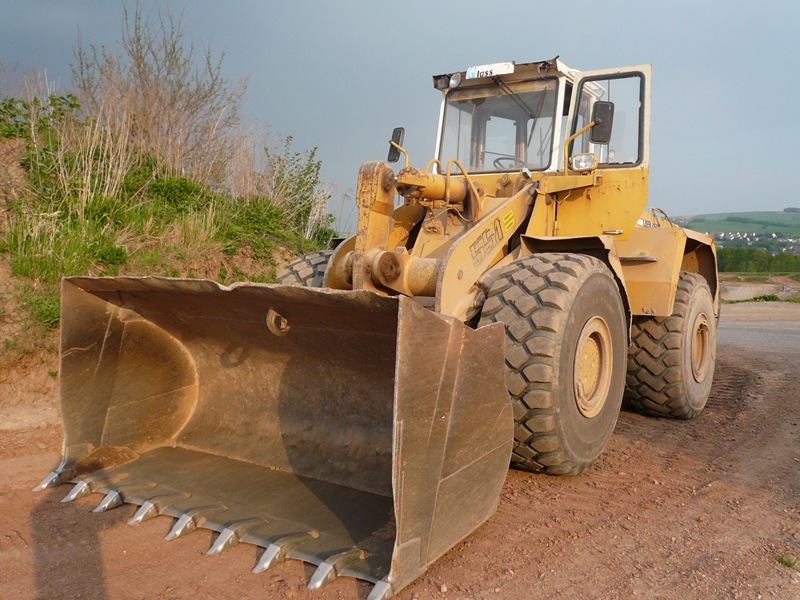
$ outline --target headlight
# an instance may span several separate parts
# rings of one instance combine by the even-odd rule
[[[597,156],[593,153],[587,153],[575,155],[571,158],[571,168],[575,171],[590,171],[595,169],[597,165]]]

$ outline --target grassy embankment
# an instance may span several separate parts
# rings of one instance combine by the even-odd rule
[[[119,54],[105,49],[77,49],[70,92],[54,95],[35,73],[23,76],[15,92],[0,99],[0,144],[22,138],[22,151],[13,164],[0,166],[5,173],[22,168],[22,182],[9,183],[1,194],[7,218],[0,228],[0,260],[10,263],[12,278],[6,304],[25,308],[13,335],[1,341],[6,358],[32,351],[59,321],[59,281],[63,276],[141,274],[212,278],[223,283],[241,280],[271,282],[276,274],[276,256],[312,251],[325,245],[333,234],[327,209],[330,190],[319,178],[320,166],[314,150],[297,152],[292,147],[292,138],[264,140],[260,148],[254,134],[241,131],[238,110],[245,83],[231,85],[222,75],[222,63],[209,52],[199,57],[168,13],[150,21],[137,12],[127,16]],[[0,295],[0,320],[9,315]]]

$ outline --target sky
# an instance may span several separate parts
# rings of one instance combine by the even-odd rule
[[[405,126],[405,144],[413,165],[421,167],[433,156],[442,94],[432,88],[431,76],[501,61],[530,62],[558,57],[572,68],[588,70],[649,63],[653,65],[650,203],[675,216],[728,211],[777,210],[800,204],[790,176],[800,165],[786,166],[797,153],[800,121],[793,112],[800,94],[800,44],[797,40],[800,6],[796,0],[749,2],[738,0],[561,2],[557,1],[397,1],[227,0],[140,0],[145,16],[165,7],[181,17],[182,29],[198,48],[209,48],[214,55],[224,54],[223,72],[230,81],[249,78],[242,117],[284,136],[292,135],[295,150],[317,148],[324,178],[336,186],[329,210],[345,221],[353,220],[349,208],[361,163],[385,159],[392,128]],[[60,91],[68,91],[70,66],[77,43],[116,48],[121,35],[123,6],[137,6],[121,0],[2,0],[4,17],[0,23],[0,60],[7,68],[44,70]]]

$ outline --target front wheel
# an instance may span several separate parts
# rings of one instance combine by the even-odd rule
[[[577,474],[589,468],[605,447],[617,421],[625,383],[626,323],[621,295],[613,275],[601,260],[586,255],[546,253],[526,257],[498,270],[488,292],[479,323],[503,322],[506,329],[507,387],[512,398],[515,418],[515,446],[512,461],[517,468],[552,474]]]
[[[716,361],[716,322],[712,296],[706,280],[697,273],[681,272],[676,293],[673,312],[669,317],[634,317],[628,360],[626,399],[636,409],[649,415],[686,419],[694,417],[704,408],[710,393]]]

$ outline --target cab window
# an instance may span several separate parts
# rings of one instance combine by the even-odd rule
[[[590,131],[585,132],[572,142],[570,155],[593,152],[597,157],[599,166],[630,166],[638,164],[642,160],[643,140],[643,108],[644,80],[641,74],[626,74],[619,77],[610,77],[581,80],[576,115],[570,132],[574,133],[589,123],[594,103],[600,100],[612,102],[614,106],[613,123],[611,138],[608,144],[592,144]]]
[[[517,171],[526,167],[531,170],[543,170],[549,167],[552,154],[553,135],[556,113],[557,79],[548,79],[531,82],[506,84],[502,83],[476,88],[455,89],[449,92],[445,108],[444,128],[439,159],[444,163],[455,157],[472,172],[507,171]]]

